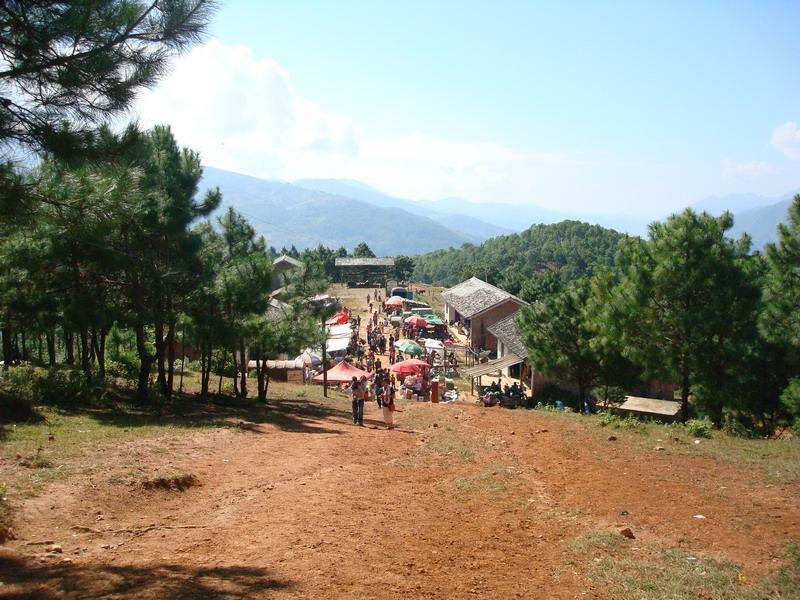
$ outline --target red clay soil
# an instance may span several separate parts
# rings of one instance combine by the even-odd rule
[[[789,538],[800,538],[800,506],[797,485],[765,485],[764,475],[664,441],[664,451],[625,439],[607,441],[607,432],[570,417],[538,411],[485,409],[470,404],[436,405],[401,402],[397,430],[383,430],[378,407],[368,404],[365,428],[353,426],[344,395],[334,392],[330,401],[295,400],[278,402],[279,418],[248,426],[190,431],[171,444],[167,453],[150,452],[145,441],[112,449],[152,469],[176,468],[195,475],[198,484],[182,491],[109,482],[108,476],[71,477],[51,485],[24,505],[16,517],[17,537],[0,549],[0,598],[63,598],[111,597],[152,598],[611,598],[590,576],[591,558],[576,560],[569,543],[588,534],[631,527],[637,539],[627,542],[629,551],[645,556],[660,548],[677,548],[741,564],[748,579],[765,576],[778,566],[772,557]],[[345,302],[362,310],[367,290],[340,290]],[[48,542],[58,544],[64,553],[47,552]]]
[[[366,428],[352,426],[344,398],[326,405],[303,401],[283,408],[296,417],[288,427],[262,424],[246,428],[223,428],[189,433],[161,460],[194,474],[200,484],[182,491],[153,489],[74,477],[60,482],[26,504],[16,520],[19,539],[8,543],[0,553],[0,596],[42,598],[127,597],[143,598],[252,597],[353,598],[606,597],[585,571],[568,558],[567,544],[586,533],[631,526],[641,547],[680,547],[742,564],[747,574],[757,578],[775,567],[769,556],[789,537],[797,537],[800,518],[796,488],[767,486],[738,468],[704,457],[676,456],[621,442],[607,442],[603,434],[575,419],[538,412],[480,408],[475,406],[407,404],[398,417],[400,428],[390,432],[379,427],[377,406],[368,407]],[[59,544],[64,554],[54,554],[38,541]]]

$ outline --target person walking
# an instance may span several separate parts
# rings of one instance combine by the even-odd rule
[[[346,395],[350,398],[352,405],[353,420],[354,424],[358,424],[358,411],[357,398],[356,394],[359,386],[357,378],[354,375],[349,385],[346,390]]]
[[[383,391],[384,392],[382,404],[382,409],[384,421],[387,429],[394,429],[395,427],[393,417],[395,409],[395,393],[394,386],[391,381],[384,386]]]
[[[365,401],[368,395],[368,382],[366,376],[362,376],[359,382],[356,395],[357,395],[356,411],[357,423],[359,426],[363,426],[363,422]]]

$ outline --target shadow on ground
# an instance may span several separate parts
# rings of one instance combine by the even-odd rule
[[[79,411],[105,425],[127,428],[161,425],[189,428],[224,427],[236,426],[243,430],[259,434],[267,433],[259,425],[270,425],[285,431],[301,433],[322,433],[337,434],[342,432],[327,426],[332,420],[343,420],[349,418],[349,412],[337,408],[299,399],[271,399],[266,403],[253,399],[243,399],[227,397],[214,397],[208,401],[202,401],[194,397],[184,396],[169,403],[151,407],[138,406],[127,403],[117,403],[113,406]]]
[[[162,563],[145,566],[121,566],[105,564],[70,564],[48,565],[16,557],[0,554],[0,599],[49,599],[112,597],[189,599],[212,598],[233,600],[253,597],[270,590],[292,588],[292,582],[275,579],[267,569],[241,566],[213,567],[196,567]]]

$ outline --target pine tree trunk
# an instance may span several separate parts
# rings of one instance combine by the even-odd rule
[[[211,364],[211,357],[212,349],[210,344],[204,344],[201,345],[201,398],[205,400],[208,396]]]
[[[24,330],[20,332],[21,342],[21,355],[23,361],[28,362],[29,360],[29,354]]]
[[[98,369],[98,375],[101,380],[104,380],[106,375],[105,370],[105,351],[107,331],[102,328],[96,341],[97,347],[96,349]]]
[[[14,349],[12,341],[13,335],[9,327],[4,327],[0,333],[2,336],[2,342],[3,362],[4,360],[3,369],[6,370],[15,360]]]
[[[171,398],[174,388],[174,365],[176,357],[175,352],[175,325],[174,321],[168,324],[167,338],[166,340],[167,362],[167,384],[166,389],[168,398]]]
[[[185,326],[181,333],[181,368],[179,386],[179,393],[183,394],[183,383],[185,367],[186,367],[185,362],[186,357],[185,354]]]
[[[239,384],[239,380],[238,373],[239,363],[236,354],[236,350],[233,350],[232,353],[234,369],[233,382],[234,390],[234,394],[236,397],[240,397]]]
[[[256,360],[257,381],[258,393],[258,397],[259,401],[266,402],[265,374],[266,368],[263,361],[258,357]]]
[[[98,360],[98,356],[99,352],[97,336],[97,331],[95,327],[92,327],[90,341],[91,341],[90,356],[92,364],[96,364]]]
[[[137,352],[140,362],[140,367],[137,386],[137,398],[140,402],[144,402],[148,400],[149,376],[155,356],[148,353],[144,326],[138,323],[135,328]]]
[[[56,362],[56,341],[54,332],[46,333],[46,339],[48,354],[48,363],[50,367],[55,366]]]
[[[165,364],[166,356],[165,351],[164,326],[160,319],[154,324],[155,330],[155,342],[157,370],[158,374],[157,378],[160,391],[163,397],[167,398],[168,394],[166,374]]]
[[[688,400],[690,391],[689,369],[684,365],[682,367],[681,402],[681,419],[684,424],[688,420],[689,412],[689,404]]]
[[[248,352],[246,347],[244,338],[240,338],[239,344],[241,365],[240,378],[240,394],[242,398],[246,398],[248,394],[247,385]]]
[[[74,343],[74,334],[65,330],[64,333],[65,348],[66,354],[66,365],[74,366],[75,362]]]
[[[37,334],[37,346],[38,358],[38,362],[40,365],[44,363],[43,356],[43,343],[41,334]]]
[[[91,365],[90,361],[89,338],[88,332],[86,327],[82,326],[79,333],[80,339],[81,363],[81,367],[85,377],[91,380]]]

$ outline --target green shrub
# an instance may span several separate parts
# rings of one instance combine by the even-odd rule
[[[708,419],[692,419],[687,421],[684,427],[687,433],[691,436],[695,437],[710,438],[712,437],[713,425]]]
[[[609,386],[607,389],[605,386],[594,388],[591,393],[601,401],[613,403],[619,403],[623,402],[626,396],[625,390],[623,388],[616,386]]]
[[[59,405],[72,405],[89,400],[94,397],[92,388],[81,371],[73,369],[61,369],[53,368],[46,371],[44,375],[34,378],[32,388],[33,399],[36,403]]]
[[[602,427],[610,426],[619,429],[625,429],[636,430],[644,427],[649,420],[630,415],[623,418],[610,412],[601,412],[599,415],[599,422]]]
[[[736,437],[747,438],[753,437],[752,426],[749,426],[734,414],[730,412],[726,412],[723,416],[722,430],[729,435]]]
[[[605,411],[598,413],[598,420],[599,424],[603,427],[610,426],[619,427],[620,420],[618,416],[611,413],[612,412]]]
[[[36,377],[36,370],[31,364],[20,364],[22,365],[12,366],[7,370],[3,379],[3,386],[9,395],[30,400],[32,400],[32,393],[33,383]]]
[[[800,379],[792,379],[787,387],[783,391],[781,395],[781,402],[784,408],[788,413],[791,418],[800,418]]]
[[[96,387],[88,381],[80,370],[72,368],[60,368],[54,367],[49,369],[35,368],[29,365],[19,365],[9,369],[3,381],[3,389],[8,395],[32,404],[65,405],[73,405],[79,403],[93,402],[102,396],[104,392],[104,386]]]
[[[578,395],[555,384],[547,384],[539,391],[535,395],[533,399],[536,403],[540,403],[543,405],[553,404],[558,400],[562,402],[565,406],[576,406],[578,402]]]
[[[121,362],[113,360],[107,360],[105,367],[107,376],[130,380],[135,380],[138,376],[139,366],[137,362],[133,364],[126,362]]]

